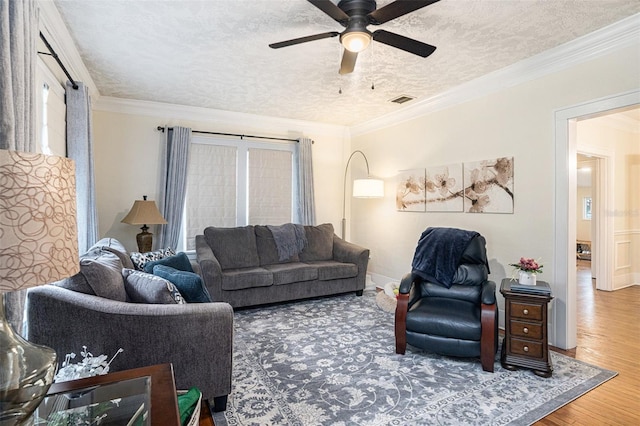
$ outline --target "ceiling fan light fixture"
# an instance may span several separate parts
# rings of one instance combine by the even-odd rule
[[[365,31],[351,31],[345,33],[341,36],[340,40],[345,49],[355,53],[359,53],[368,47],[371,41],[372,36],[369,32]]]

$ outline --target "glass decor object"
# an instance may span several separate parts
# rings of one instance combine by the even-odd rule
[[[3,187],[0,193],[0,264],[0,292],[3,298],[0,308],[0,393],[0,425],[18,425],[23,423],[37,407],[52,383],[55,371],[56,355],[52,349],[28,342],[15,332],[7,320],[5,314],[6,293],[46,284],[66,278],[79,272],[78,243],[76,217],[75,170],[73,162],[67,158],[14,151],[0,150],[0,178]]]

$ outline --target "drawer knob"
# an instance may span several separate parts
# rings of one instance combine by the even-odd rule
[[[528,309],[524,309],[523,312],[524,315],[528,315],[529,312]]]
[[[529,351],[529,347],[528,346],[524,346],[523,348],[524,352],[528,352]]]
[[[524,326],[523,331],[526,335],[529,331],[530,330],[526,327],[525,328]]]

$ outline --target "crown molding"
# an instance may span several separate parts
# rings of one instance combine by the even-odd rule
[[[39,9],[39,29],[44,35],[52,46],[56,53],[71,75],[76,80],[83,83],[89,90],[90,95],[97,98],[100,94],[98,89],[83,61],[81,56],[61,16],[52,0],[37,0],[37,4]],[[64,86],[66,82],[63,80],[62,85]]]
[[[640,44],[640,14],[636,14],[608,26],[549,50],[473,80],[437,95],[417,102],[400,110],[369,121],[350,127],[352,137],[368,133],[466,102],[533,80],[600,57],[615,51]]]
[[[279,136],[286,135],[293,138],[304,135],[309,136],[322,136],[336,138],[341,141],[349,139],[349,129],[345,126],[267,116],[207,108],[121,98],[102,96],[92,101],[92,107],[94,111],[101,111],[155,117],[159,120],[158,125],[171,125],[186,121],[191,122],[198,122],[217,127],[217,131],[221,129],[240,129],[244,132],[258,131],[263,132],[267,131]]]

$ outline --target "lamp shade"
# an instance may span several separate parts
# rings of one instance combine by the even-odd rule
[[[167,221],[163,218],[156,205],[155,201],[143,199],[145,200],[136,200],[128,214],[120,222],[135,225],[160,224],[167,224]]]
[[[30,343],[17,334],[6,319],[4,305],[5,293],[46,284],[74,275],[79,272],[78,242],[76,216],[75,169],[73,161],[66,158],[39,154],[0,150],[0,292],[3,300],[0,304],[0,396],[0,424],[22,424],[30,416],[46,394],[53,380],[57,358],[55,351],[47,347]]]
[[[73,275],[79,272],[78,242],[76,216],[75,169],[73,161],[67,158],[40,154],[5,150],[0,150],[0,241],[0,293],[24,289],[60,280]]]
[[[341,36],[340,40],[344,48],[352,52],[357,53],[362,51],[367,48],[370,43],[371,39],[371,34],[366,31],[350,31],[345,33]]]
[[[358,179],[354,180],[353,185],[353,191],[352,196],[358,198],[380,198],[384,196],[384,182],[379,179],[368,178],[366,179]]]

